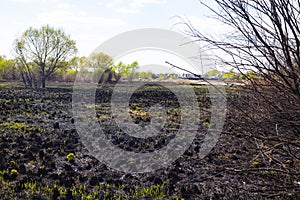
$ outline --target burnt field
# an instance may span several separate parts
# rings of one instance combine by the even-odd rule
[[[299,198],[300,184],[299,140],[298,131],[286,125],[284,130],[277,126],[275,130],[273,120],[267,121],[249,110],[251,97],[235,88],[227,88],[227,115],[222,133],[216,145],[208,155],[201,160],[198,154],[205,136],[210,125],[211,103],[207,86],[195,86],[194,90],[197,98],[200,112],[195,138],[189,147],[180,157],[170,164],[153,172],[141,173],[125,173],[114,169],[102,163],[89,153],[88,147],[83,144],[82,140],[75,127],[76,122],[72,112],[72,85],[57,84],[45,89],[37,91],[24,88],[15,84],[2,84],[0,90],[0,193],[1,199],[260,199],[273,198],[295,199]],[[172,92],[156,85],[148,85],[135,91],[130,100],[128,110],[135,124],[144,127],[151,123],[151,116],[148,110],[154,105],[159,104],[164,108],[163,112],[166,119],[158,119],[162,125],[159,135],[144,139],[136,138],[124,133],[115,121],[111,111],[112,86],[98,87],[95,102],[96,118],[103,129],[106,137],[112,144],[124,150],[134,152],[153,152],[160,149],[169,144],[176,135],[181,122],[180,117],[183,113],[177,98]],[[243,113],[250,113],[253,118],[257,119],[257,124],[250,123]],[[273,138],[273,133],[277,136],[284,133],[280,140],[276,139],[265,141],[266,136]],[[193,131],[189,127],[185,127],[185,131]],[[127,162],[134,164],[134,159]],[[114,159],[122,159],[115,155]],[[262,128],[268,128],[269,132]]]

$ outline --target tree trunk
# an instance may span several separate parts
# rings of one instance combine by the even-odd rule
[[[42,88],[46,88],[46,78],[42,78]]]
[[[41,68],[40,75],[41,84],[41,87],[44,88],[46,87],[46,83],[45,68],[45,63],[41,62],[41,66],[40,64]]]

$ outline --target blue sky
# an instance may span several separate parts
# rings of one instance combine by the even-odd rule
[[[79,55],[87,56],[103,41],[122,32],[140,28],[163,28],[171,30],[173,25],[180,21],[171,17],[176,16],[186,16],[203,31],[211,32],[219,30],[222,27],[215,26],[213,20],[209,20],[204,16],[209,15],[208,10],[203,7],[198,0],[85,0],[87,1],[78,0],[0,0],[0,18],[2,26],[0,33],[0,55],[11,56],[12,45],[15,38],[31,26],[38,27],[48,24],[54,27],[61,28],[75,40],[76,40],[79,51]],[[176,27],[172,30],[180,31],[180,26]]]
[[[181,20],[173,16],[180,16],[189,19],[195,27],[202,32],[210,34],[218,34],[225,30],[224,25],[211,18],[207,18],[212,14],[202,5],[199,0],[84,0],[0,0],[0,22],[2,26],[0,33],[0,55],[4,55],[9,58],[13,58],[13,53],[12,49],[14,40],[27,29],[32,26],[38,28],[44,25],[49,25],[56,28],[62,28],[66,33],[70,35],[71,39],[75,40],[79,51],[77,56],[89,56],[101,43],[114,36],[124,32],[142,28],[163,28],[180,32],[184,31],[184,26],[173,26]],[[207,4],[211,4],[211,0],[201,0]]]

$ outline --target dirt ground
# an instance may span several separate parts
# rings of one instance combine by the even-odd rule
[[[154,172],[132,174],[120,172],[108,167],[89,154],[88,149],[83,144],[77,132],[72,112],[72,84],[50,84],[49,88],[38,91],[24,88],[17,84],[13,85],[3,85],[0,89],[0,193],[1,199],[273,199],[295,199],[299,198],[299,174],[294,176],[295,180],[290,180],[290,187],[281,188],[282,184],[277,180],[282,180],[286,185],[285,175],[280,171],[276,171],[276,165],[261,158],[255,141],[248,137],[248,132],[243,129],[242,119],[237,119],[234,114],[228,113],[223,131],[217,144],[209,154],[203,159],[199,158],[198,153],[209,126],[211,104],[206,87],[202,86],[194,86],[202,115],[198,127],[197,134],[193,142],[183,155],[170,165]],[[99,87],[96,94],[96,105],[97,117],[100,122],[110,124],[105,130],[106,136],[116,145],[125,150],[138,152],[153,151],[163,147],[173,138],[176,133],[172,131],[178,122],[178,103],[169,91],[161,90],[139,90],[131,101],[131,113],[137,124],[147,124],[151,120],[147,113],[147,108],[155,103],[165,100],[162,104],[171,108],[168,114],[170,126],[165,126],[160,137],[145,141],[138,140],[123,134],[113,125],[109,102],[112,94],[112,87]],[[228,93],[228,98],[235,94],[233,90]],[[241,94],[238,98],[245,98]]]

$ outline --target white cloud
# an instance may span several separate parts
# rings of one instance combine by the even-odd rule
[[[58,9],[67,10],[77,7],[76,6],[75,4],[65,3],[58,3],[56,6]]]
[[[29,3],[44,2],[49,2],[47,3],[51,2],[49,3],[53,2],[51,3],[62,1],[60,0],[5,0],[8,2],[23,3]]]
[[[140,13],[142,8],[143,8],[148,4],[159,4],[166,3],[166,0],[133,0],[128,1],[120,0],[110,0],[106,3],[106,7],[115,11],[115,12],[127,14],[135,14]],[[129,1],[129,3],[127,2]]]
[[[194,28],[202,34],[214,40],[221,41],[225,38],[227,34],[231,34],[234,30],[233,28],[213,18],[193,16],[186,16],[181,18],[186,19],[191,23]],[[203,48],[202,50],[208,55],[209,55],[210,59],[216,59],[215,62],[217,69],[223,71],[225,71],[229,69],[223,67],[223,63],[220,63],[218,60],[219,57],[228,61],[231,61],[231,57],[228,57],[228,53],[227,55],[223,50],[219,49],[213,49],[203,45],[207,44],[205,43],[200,42],[200,46],[204,47]]]
[[[233,29],[229,26],[221,22],[216,19],[206,17],[190,16],[186,16],[181,18],[186,19],[199,31],[206,34],[210,34],[215,35],[215,34],[219,35],[222,34],[227,33]]]
[[[113,8],[118,7],[121,3],[122,5],[123,0],[109,0],[107,4],[106,5],[107,8]]]
[[[141,8],[145,6],[147,4],[159,4],[167,2],[164,0],[132,0],[131,4],[130,2],[130,7],[135,8]]]
[[[116,9],[116,12],[120,13],[129,14],[136,14],[140,13],[140,10],[138,9],[134,9],[124,7]]]
[[[35,0],[9,0],[10,2],[23,3],[30,3],[34,1]]]
[[[111,29],[118,28],[126,23],[122,19],[116,18],[103,17],[98,15],[93,15],[83,10],[75,9],[66,10],[64,9],[54,11],[42,13],[36,17],[37,21],[31,26],[38,27],[48,24],[56,28],[62,28],[67,34],[71,34],[71,38],[78,42],[77,47],[80,55],[89,55],[94,48],[96,48],[98,44],[100,44],[104,38],[108,37],[105,32],[109,32]]]
[[[86,28],[86,29],[98,27],[117,26],[124,25],[125,23],[122,19],[114,18],[107,18],[95,16],[89,16],[85,11],[81,11],[75,12],[63,10],[59,10],[57,11],[48,12],[40,14],[37,18],[39,20],[36,22],[38,25],[42,25],[47,24],[63,27],[75,29],[79,29]]]

